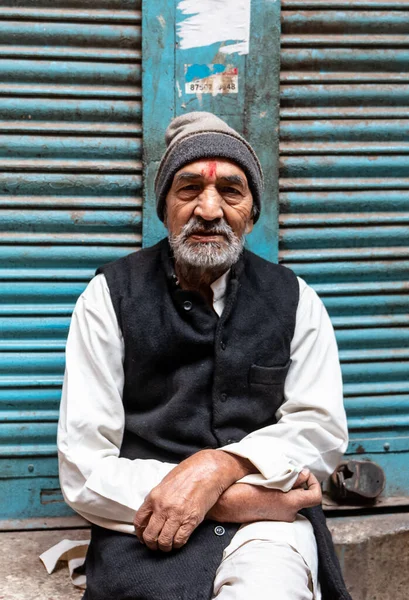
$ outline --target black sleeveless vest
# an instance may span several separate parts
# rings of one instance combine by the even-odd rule
[[[275,414],[283,401],[285,379],[290,365],[290,349],[299,297],[299,287],[295,274],[282,266],[272,264],[246,250],[231,271],[223,312],[220,318],[199,294],[180,289],[173,267],[167,239],[154,246],[132,254],[98,269],[106,277],[125,345],[123,402],[125,411],[125,430],[120,455],[129,459],[144,458],[177,463],[202,448],[216,448],[240,440],[251,432],[276,422]],[[240,525],[223,523],[223,537],[214,533],[220,530],[219,524],[206,520],[196,529],[184,548],[170,553],[152,552],[138,542],[135,536],[117,533],[94,525],[86,562],[87,584],[86,600],[206,600],[211,598],[213,580],[224,551]],[[327,541],[320,543],[332,560],[324,562],[330,573],[340,574],[322,510],[318,507],[318,529]],[[337,594],[331,589],[330,600],[350,597]],[[316,530],[313,516],[304,511]]]
[[[247,251],[232,270],[223,314],[220,319],[199,293],[185,291],[179,288],[169,256],[169,247],[166,240],[151,248],[135,253],[99,269],[106,277],[117,317],[123,334],[125,347],[125,381],[123,399],[125,410],[125,433],[120,455],[129,458],[154,458],[176,463],[202,448],[216,448],[241,439],[251,432],[276,422],[275,413],[283,401],[284,382],[290,363],[290,346],[295,326],[295,317],[299,296],[299,287],[295,275],[284,267],[272,264]]]

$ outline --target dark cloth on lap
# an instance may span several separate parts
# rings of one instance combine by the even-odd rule
[[[214,576],[222,559],[223,551],[229,544],[240,526],[236,524],[222,524],[226,534],[217,537],[214,530],[219,524],[206,520],[195,531],[185,547],[167,554],[158,551],[154,552],[141,544],[134,535],[129,535],[108,530],[94,525],[91,532],[91,541],[86,560],[87,590],[82,600],[208,600],[212,597]],[[319,579],[321,586],[322,600],[352,600],[345,586],[340,566],[321,506],[300,511],[312,524],[317,543],[319,562]]]
[[[87,590],[82,600],[209,600],[212,596],[214,578],[225,548],[234,536],[239,526],[235,524],[223,524],[225,535],[216,535],[214,529],[220,524],[210,521],[205,521],[193,533],[186,546],[169,553],[150,550],[139,542],[136,536],[119,533],[96,526],[92,526],[91,541],[86,560]]]

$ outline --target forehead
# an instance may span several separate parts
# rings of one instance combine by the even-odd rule
[[[197,177],[210,178],[219,178],[231,175],[238,175],[242,177],[245,182],[247,182],[247,178],[243,170],[235,163],[226,159],[203,159],[187,164],[176,173],[175,177],[179,174],[186,172],[199,175]]]

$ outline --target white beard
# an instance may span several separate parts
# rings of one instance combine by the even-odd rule
[[[184,271],[193,271],[210,274],[213,272],[221,273],[228,270],[231,266],[237,262],[242,252],[244,246],[245,236],[238,238],[229,225],[223,220],[216,222],[209,222],[194,216],[189,221],[177,236],[169,235],[169,242],[174,254],[175,261],[180,268]],[[192,234],[204,232],[208,234],[223,235],[223,240],[219,242],[194,242],[187,240]]]

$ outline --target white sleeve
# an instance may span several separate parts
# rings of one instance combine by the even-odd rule
[[[112,304],[106,279],[103,275],[98,275],[90,283],[78,300],[73,315],[66,347],[66,367],[60,412],[57,440],[61,488],[66,502],[76,511],[90,521],[108,528],[129,533],[135,532],[132,525],[134,515],[146,496],[175,465],[153,460],[119,458],[119,452],[124,432],[124,411],[122,401],[122,394],[124,379],[123,366],[124,344]]]
[[[291,363],[285,383],[284,401],[276,414],[277,423],[251,433],[239,442],[221,448],[249,460],[258,468],[259,474],[247,476],[240,481],[287,491],[291,489],[301,469],[307,466],[321,481],[332,473],[347,446],[348,436],[346,417],[343,404],[342,379],[334,331],[325,307],[313,289],[299,278],[300,298],[296,316],[296,325],[291,347]]]

